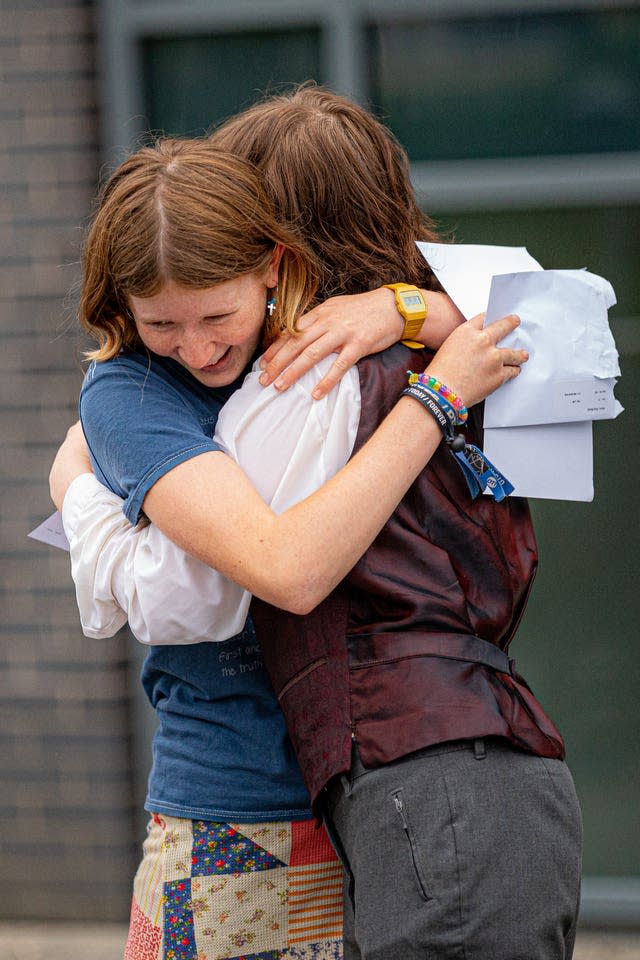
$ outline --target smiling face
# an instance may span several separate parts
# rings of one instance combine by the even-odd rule
[[[250,361],[260,341],[264,322],[268,288],[277,285],[277,266],[272,265],[263,273],[245,274],[202,290],[179,286],[170,280],[152,297],[127,297],[140,339],[151,352],[177,360],[198,381],[209,388],[229,385],[240,375]]]

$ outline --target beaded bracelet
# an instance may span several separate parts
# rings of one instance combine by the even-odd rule
[[[408,371],[408,383],[411,384],[419,383],[443,397],[456,411],[458,424],[462,424],[466,422],[468,418],[468,411],[462,400],[457,394],[436,378],[423,372],[419,373]]]

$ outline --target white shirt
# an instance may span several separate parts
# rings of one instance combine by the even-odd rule
[[[154,526],[141,522],[133,528],[122,513],[122,501],[89,473],[76,478],[67,491],[62,510],[63,524],[70,546],[72,572],[83,631],[90,638],[112,637],[128,620],[134,636],[145,644],[182,644],[225,640],[237,634],[243,628],[251,598],[248,592],[177,547]],[[334,360],[329,356],[282,394],[258,384],[259,370],[255,369],[221,410],[214,438],[247,474],[262,497],[277,514],[314,492],[341,468],[351,456],[360,418],[360,390],[357,370],[353,367],[323,400],[312,400],[311,392]]]

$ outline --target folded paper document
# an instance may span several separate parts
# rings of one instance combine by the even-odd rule
[[[420,250],[448,294],[467,319],[486,310],[488,323],[515,312],[522,320],[520,327],[501,342],[529,350],[530,358],[519,377],[500,388],[485,401],[485,428],[483,448],[486,454],[512,482],[517,496],[590,501],[593,497],[592,420],[616,417],[622,409],[612,392],[619,372],[618,357],[606,314],[616,298],[609,282],[584,270],[547,271],[522,247],[417,243]]]
[[[523,366],[521,375],[487,398],[485,405],[484,427],[502,427],[614,418],[623,410],[614,396],[613,389],[620,371],[617,350],[608,324],[607,309],[616,302],[613,290],[608,282],[586,271],[546,270],[493,276],[485,320],[488,324],[510,313],[519,314],[522,326],[503,339],[502,345],[525,348],[531,359]]]

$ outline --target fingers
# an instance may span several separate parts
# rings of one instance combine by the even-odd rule
[[[486,312],[481,312],[483,313],[478,314],[466,321],[468,325],[476,328],[477,329],[482,329],[484,325],[484,321],[486,316]]]
[[[518,377],[522,371],[522,365],[528,361],[530,355],[527,351],[520,349],[515,349],[501,348],[500,351],[503,366],[502,368],[503,384]]]
[[[297,324],[298,336],[284,331],[265,352],[260,360],[260,366],[263,371],[260,380],[261,386],[267,386],[276,380],[275,387],[280,390],[287,389],[305,372],[319,360],[333,352],[342,344],[337,334],[332,330],[326,315],[326,304],[320,304],[298,320]],[[283,379],[278,379],[292,363],[303,356],[305,360],[296,365],[291,373],[287,372]],[[314,343],[319,340],[323,340],[320,348],[314,347]],[[305,363],[308,357],[311,362]]]
[[[508,382],[514,379],[519,376],[522,371],[521,366],[513,365],[505,365],[503,369],[503,384]]]
[[[266,352],[260,363],[262,370],[260,381],[261,385],[267,386],[276,380],[276,388],[280,390],[286,389],[319,359],[319,353],[313,342],[305,346],[301,338],[291,337],[285,341],[277,341],[277,350],[275,344]]]
[[[275,389],[281,392],[286,391],[291,386],[304,374],[317,364],[321,359],[332,351],[327,345],[323,350],[317,340],[311,343],[300,352],[300,345],[296,339],[291,344],[286,346],[280,351],[275,360],[260,376],[259,381],[263,387],[272,383]]]
[[[527,362],[530,356],[529,352],[523,349],[508,350],[508,359],[504,361],[506,365],[514,365],[519,367],[522,364]]]
[[[299,336],[292,336],[285,340],[281,338],[266,351],[260,363],[262,370],[259,381],[262,386],[273,384],[274,388],[281,392],[286,390],[320,361],[334,353],[340,352],[329,372],[318,384],[313,394],[314,398],[319,399],[338,383],[344,374],[365,352],[357,340],[350,340],[345,346],[344,341],[344,331],[328,329],[317,323]]]
[[[511,314],[493,322],[484,328],[494,344],[496,344],[520,325],[520,319],[516,314]]]
[[[337,384],[347,371],[357,362],[359,355],[346,347],[334,360],[325,376],[319,381],[312,392],[312,397],[316,400],[321,399]],[[303,354],[290,364],[284,372],[273,383],[274,388],[283,393],[291,386],[305,373],[317,364],[318,360],[326,355],[312,344]],[[262,383],[262,376],[259,381]]]
[[[262,371],[260,381],[263,386],[267,386],[283,372],[299,353],[300,348],[299,341],[289,335],[282,335],[265,352],[258,363]]]
[[[358,356],[349,357],[345,349],[333,362],[329,371],[319,382],[312,392],[312,396],[314,400],[318,400],[325,396],[341,380],[344,375],[357,361]]]
[[[292,338],[290,334],[286,333],[282,333],[266,350],[260,359],[260,366],[263,370],[271,363],[282,349],[289,343]]]
[[[527,351],[513,346],[499,346],[502,338],[517,328],[520,322],[516,315],[510,315],[496,321],[488,327],[483,327],[484,315],[478,315],[455,330],[440,349],[427,369],[463,398],[466,405],[470,407],[508,381],[519,375],[521,365],[527,362],[529,355]]]
[[[347,370],[364,354],[371,351],[371,344],[364,348],[355,336],[345,341],[344,330],[334,329],[318,319],[298,336],[285,335],[272,344],[261,359],[260,383],[264,386],[271,384],[279,391],[285,391],[321,360],[335,352],[339,352],[329,370],[314,388],[312,395],[316,400],[322,398],[336,385]],[[527,361],[529,354],[524,350],[497,346],[503,338],[516,329],[521,322],[517,315],[505,316],[484,328],[485,314],[482,313],[456,328],[438,354],[438,362],[451,370],[454,382],[465,383],[471,374],[479,375],[478,358],[482,358],[484,376],[491,374],[494,378],[490,388],[494,389],[507,379],[517,376],[521,365]]]

